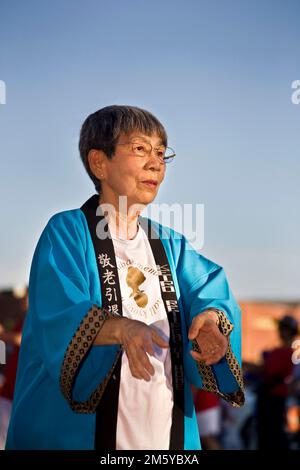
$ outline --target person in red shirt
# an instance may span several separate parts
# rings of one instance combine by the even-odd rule
[[[22,330],[24,319],[28,306],[28,294],[26,291],[26,295],[21,299],[20,307],[23,314],[15,327],[12,331],[6,330],[4,326],[0,323],[0,339],[6,343],[11,345],[12,350],[4,369],[4,379],[0,386],[0,450],[4,449],[6,440],[7,432],[10,416],[13,397],[17,371],[19,353],[22,335]]]
[[[293,368],[292,356],[293,352],[292,344],[296,335],[298,334],[298,324],[296,319],[290,315],[286,315],[278,321],[278,328],[281,344],[278,348],[263,353],[263,361],[261,373],[261,384],[258,391],[258,443],[260,449],[288,449],[288,444],[285,429],[285,406],[288,393],[288,381],[292,374]]]
[[[201,437],[202,446],[204,450],[220,450],[222,448],[218,439],[221,431],[221,413],[220,398],[214,394],[200,389],[193,389],[195,408],[199,430]]]

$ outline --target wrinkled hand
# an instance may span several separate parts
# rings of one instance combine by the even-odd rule
[[[147,354],[154,356],[154,343],[161,348],[168,348],[169,344],[162,337],[153,327],[149,326],[142,322],[123,318],[123,322],[120,337],[120,341],[127,355],[129,366],[132,376],[138,379],[143,379],[149,382],[155,371],[151,363]]]
[[[201,352],[191,351],[192,357],[197,361],[204,361],[206,365],[212,365],[218,363],[226,353],[228,345],[228,338],[222,334],[217,325],[217,315],[215,311],[207,310],[198,315],[193,320],[189,332],[189,340],[196,340]]]

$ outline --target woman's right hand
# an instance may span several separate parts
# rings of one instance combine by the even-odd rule
[[[121,331],[121,342],[127,355],[129,366],[132,376],[138,379],[143,379],[149,382],[155,371],[150,361],[147,352],[150,356],[154,356],[154,343],[161,348],[168,348],[169,344],[162,337],[153,327],[147,325],[141,321],[124,318],[125,322],[123,323],[123,327]]]
[[[107,319],[104,324],[95,340],[94,345],[113,344],[121,344],[125,350],[128,360],[129,366],[132,376],[138,379],[143,379],[149,382],[155,371],[151,363],[147,354],[154,356],[154,343],[161,348],[168,348],[169,344],[162,337],[155,328],[151,327],[140,321],[136,320],[132,320],[125,317],[115,318]]]

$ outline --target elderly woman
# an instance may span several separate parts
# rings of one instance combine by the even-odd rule
[[[190,385],[215,393],[236,406],[242,406],[244,399],[240,353],[240,309],[229,288],[223,268],[196,252],[183,235],[150,219],[140,216],[141,210],[154,200],[164,179],[167,164],[174,159],[175,152],[167,146],[167,134],[161,123],[150,112],[131,106],[108,106],[89,116],[82,126],[79,147],[84,166],[98,191],[79,208],[55,214],[49,221],[40,238],[33,257],[29,287],[29,308],[23,334],[12,414],[7,441],[7,449],[127,449],[201,449],[200,441]]]

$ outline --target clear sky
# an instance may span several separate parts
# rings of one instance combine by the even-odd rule
[[[299,211],[300,189],[300,106],[291,102],[291,82],[300,78],[300,2],[296,0],[151,0],[26,0],[0,0],[0,80],[4,80],[7,88],[6,104],[0,106],[0,211],[1,217],[0,288],[27,282],[32,255],[39,236],[47,221],[55,212],[80,206],[95,191],[81,164],[77,148],[80,125],[88,114],[108,104],[131,104],[151,110],[166,125],[170,144],[177,152],[176,162],[169,166],[157,202],[205,204],[205,241],[202,253],[224,267],[234,292],[241,299],[300,299],[300,228]]]

